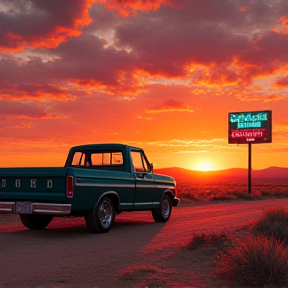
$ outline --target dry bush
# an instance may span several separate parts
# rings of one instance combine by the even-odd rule
[[[288,240],[288,211],[283,209],[284,208],[271,208],[264,210],[258,221],[255,223],[254,228],[253,230],[257,233],[263,234],[267,236],[268,237],[273,237],[279,240],[284,242],[287,246]]]
[[[207,195],[205,198],[206,201],[225,201],[234,200],[235,198],[235,196],[231,193],[226,193],[220,192],[220,193],[209,196]]]
[[[196,201],[200,199],[195,195],[189,192],[185,192],[179,193],[178,191],[178,197],[180,197],[181,201]]]
[[[201,233],[203,234],[195,234],[190,242],[186,247],[186,248],[190,250],[194,250],[203,247],[211,246],[216,248],[218,249],[222,249],[223,247],[231,244],[231,240],[227,237],[227,235],[222,233],[222,234],[211,233],[207,234],[205,233]]]
[[[228,249],[227,252],[220,254],[220,259],[215,268],[215,273],[218,277],[244,284],[255,285],[259,285],[272,284],[287,287],[288,283],[288,251],[283,242],[281,242],[274,238],[268,238],[262,235],[254,238],[250,235],[246,241],[241,241],[233,248]]]
[[[278,198],[283,198],[288,197],[288,194],[287,187],[286,185],[286,190],[282,189],[284,190],[278,190],[274,192],[274,196]]]
[[[126,270],[121,271],[120,279],[127,281],[140,279],[143,280],[147,275],[156,274],[159,272],[157,267],[144,265],[145,266],[130,266],[125,269]]]

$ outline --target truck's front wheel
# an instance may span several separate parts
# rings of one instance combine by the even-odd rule
[[[110,199],[106,197],[104,197],[95,205],[94,209],[86,213],[85,217],[85,221],[86,225],[92,232],[97,233],[104,233],[109,231],[113,224],[115,220],[115,212],[114,207]]]
[[[165,222],[169,220],[171,214],[172,208],[171,200],[168,195],[164,195],[161,201],[160,207],[152,209],[152,215],[155,222]]]
[[[28,214],[20,214],[20,219],[23,225],[27,228],[32,229],[36,229],[38,230],[46,228],[49,225],[53,218],[54,217],[50,215],[46,215]]]

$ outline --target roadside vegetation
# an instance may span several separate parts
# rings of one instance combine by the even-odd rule
[[[189,250],[195,250],[200,248],[201,247],[211,247],[211,246],[220,250],[224,249],[226,247],[231,245],[232,244],[232,240],[224,233],[203,233],[199,234],[193,234],[192,239],[185,248]]]
[[[254,180],[252,183],[252,193],[248,195],[248,185],[246,181],[230,182],[207,182],[203,183],[187,182],[177,182],[177,186],[178,196],[181,200],[181,202],[213,201],[246,200],[257,200],[271,198],[283,198],[288,197],[288,180],[258,181]]]
[[[191,240],[186,249],[191,250],[200,249],[204,247],[213,247],[217,252],[215,254],[217,258],[214,270],[215,277],[226,280],[231,281],[236,284],[250,285],[260,287],[270,284],[275,285],[272,287],[288,287],[288,211],[281,208],[271,208],[265,210],[256,222],[244,228],[243,226],[242,237],[235,237],[235,235],[217,234],[213,233],[207,234],[203,233],[198,235],[193,235]]]
[[[268,238],[274,238],[279,241],[282,242],[287,246],[288,246],[288,211],[282,208],[269,208],[271,209],[266,209],[262,214],[259,219],[255,224],[253,231],[257,234],[262,234],[266,236]]]

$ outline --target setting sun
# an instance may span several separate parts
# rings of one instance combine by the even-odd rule
[[[213,166],[210,162],[206,161],[202,161],[204,162],[200,162],[196,167],[196,170],[201,171],[208,171],[212,170]]]

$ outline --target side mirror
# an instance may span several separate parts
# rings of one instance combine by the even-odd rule
[[[150,171],[153,172],[153,163],[150,163]]]

